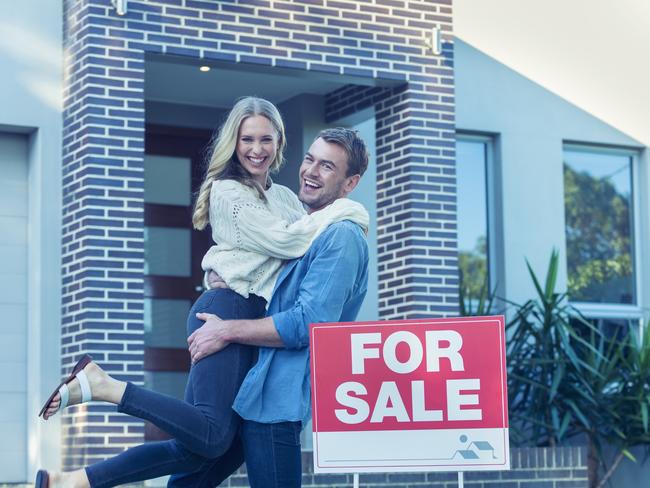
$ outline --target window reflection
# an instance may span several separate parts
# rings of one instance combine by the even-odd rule
[[[190,259],[191,261],[191,232],[189,229],[166,227],[161,227],[147,226],[144,234],[145,242],[145,274],[149,275],[191,277]]]
[[[460,280],[461,291],[468,309],[489,288],[488,275],[488,236],[487,191],[487,144],[486,140],[458,139],[456,144],[457,176],[458,245]]]
[[[639,329],[639,319],[611,318],[586,318],[585,320],[590,323],[602,334],[603,338],[609,341],[619,341],[623,340],[631,333],[637,334]],[[575,331],[587,339],[588,329],[583,325],[582,320],[576,319],[572,319],[571,324]]]
[[[632,161],[630,155],[592,152],[581,150],[564,150],[564,183],[567,251],[568,289],[570,300],[578,302],[591,302],[625,304],[635,303],[632,209]]]

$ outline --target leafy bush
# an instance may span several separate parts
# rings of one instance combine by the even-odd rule
[[[543,285],[527,263],[537,296],[521,305],[510,303],[512,309],[506,327],[506,355],[508,363],[508,388],[511,441],[514,445],[555,446],[579,435],[585,436],[589,446],[591,485],[598,488],[605,485],[624,457],[636,460],[630,451],[632,447],[642,445],[650,452],[650,332],[639,339],[634,332],[607,336],[569,304],[565,293],[556,292],[559,255],[553,251]],[[463,312],[490,312],[495,299],[482,292],[475,310],[464,308]],[[614,446],[616,455],[611,466],[607,466],[603,454],[603,445]]]
[[[515,308],[513,316],[506,326],[506,355],[508,363],[509,412],[512,425],[512,441],[516,444],[553,446],[582,431],[583,427],[592,428],[592,412],[596,406],[590,376],[599,374],[590,363],[590,359],[603,357],[591,340],[600,335],[599,330],[583,318],[567,303],[566,295],[555,292],[558,266],[558,253],[553,251],[543,288],[528,264],[528,268],[538,296]]]

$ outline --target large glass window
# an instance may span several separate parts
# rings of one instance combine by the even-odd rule
[[[487,293],[490,289],[488,221],[488,160],[491,149],[491,142],[489,138],[467,135],[458,135],[456,143],[457,180],[458,244],[460,281],[461,292],[467,309],[483,294]]]
[[[605,304],[632,305],[637,303],[634,248],[634,225],[633,170],[634,155],[628,152],[571,146],[566,146],[564,152],[564,192],[566,227],[566,247],[569,299],[574,302],[601,303]]]

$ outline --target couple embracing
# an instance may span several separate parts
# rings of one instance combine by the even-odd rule
[[[49,397],[40,414],[45,420],[67,406],[93,400],[116,404],[119,411],[151,422],[172,436],[172,440],[144,444],[86,468],[66,473],[37,472],[36,488],[109,487],[172,474],[168,487],[216,487],[246,462],[249,482],[253,488],[291,488],[301,486],[300,430],[310,416],[310,393],[308,324],[316,322],[354,321],[361,306],[367,287],[368,250],[365,238],[369,217],[363,206],[345,197],[356,187],[368,164],[367,148],[355,131],[339,128],[322,130],[306,153],[299,172],[300,186],[298,197],[287,188],[272,182],[268,174],[281,168],[285,143],[284,125],[276,106],[265,100],[248,96],[236,102],[214,142],[206,174],[198,194],[193,215],[193,227],[203,230],[209,223],[215,243],[201,261],[208,288],[192,307],[187,322],[188,344],[192,361],[184,402],[111,377],[87,356],[82,357],[69,376]]]

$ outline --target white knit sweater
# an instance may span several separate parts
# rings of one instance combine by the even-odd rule
[[[202,261],[202,268],[206,273],[213,269],[235,292],[245,297],[252,293],[269,300],[284,260],[296,258],[303,255],[317,236],[331,224],[343,220],[351,220],[367,231],[369,220],[368,213],[362,205],[347,198],[339,199],[324,209],[308,215],[294,193],[286,187],[274,183],[264,192],[268,202],[262,202],[255,190],[232,180],[217,180],[212,184],[209,213],[213,239],[216,244],[209,249]]]

